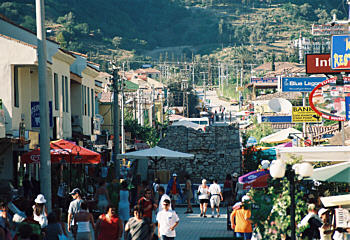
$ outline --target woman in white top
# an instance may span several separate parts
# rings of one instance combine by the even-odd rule
[[[76,221],[77,225],[77,234],[76,239],[79,240],[92,240],[92,235],[90,229],[90,223],[92,224],[92,228],[95,229],[95,226],[93,216],[88,210],[87,203],[83,201],[80,206],[80,210],[75,214],[74,219]]]
[[[45,195],[39,194],[34,201],[35,203],[35,205],[33,207],[33,212],[34,220],[38,222],[40,224],[41,228],[45,228],[48,224],[48,220],[47,217],[48,215],[46,205],[45,207],[46,200],[44,196]]]
[[[201,212],[200,217],[202,217],[202,215],[205,219],[207,217],[206,214],[207,208],[209,201],[209,188],[206,184],[206,179],[203,179],[201,184],[198,189],[198,198],[200,201],[200,208]]]

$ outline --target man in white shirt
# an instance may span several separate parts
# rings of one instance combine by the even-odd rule
[[[157,214],[158,230],[158,236],[163,240],[171,240],[175,239],[176,235],[175,229],[179,222],[179,218],[175,211],[174,210],[170,210],[170,200],[166,199],[163,202],[163,207],[164,209]]]
[[[159,201],[159,205],[158,212],[162,211],[163,209],[163,203],[165,199],[169,199],[167,200],[171,201],[170,197],[165,193],[165,191],[164,187],[160,186],[159,185],[158,191],[160,199]],[[172,210],[171,204],[170,203],[169,209]]]
[[[214,218],[214,209],[216,206],[217,216],[218,217],[220,217],[220,201],[224,200],[223,199],[223,198],[220,185],[217,184],[217,180],[216,179],[212,182],[214,183],[210,185],[209,190],[209,191],[211,195],[210,201],[212,212],[212,218]]]

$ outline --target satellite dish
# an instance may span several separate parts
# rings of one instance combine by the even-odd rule
[[[291,114],[292,110],[292,105],[288,100],[281,98],[273,98],[275,99],[271,99],[268,103],[268,105],[273,112],[278,113],[282,113]]]

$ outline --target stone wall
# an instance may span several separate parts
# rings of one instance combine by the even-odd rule
[[[169,170],[171,173],[176,172],[182,180],[185,173],[190,174],[193,183],[200,183],[203,178],[210,180],[217,178],[221,184],[228,173],[240,172],[241,164],[240,137],[237,125],[230,125],[228,126],[207,126],[205,132],[182,126],[174,126],[168,127],[165,138],[161,139],[158,146],[177,151],[194,154],[195,158],[194,159],[176,160],[162,160],[157,165],[157,170]]]

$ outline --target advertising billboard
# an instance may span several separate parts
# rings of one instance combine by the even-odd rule
[[[332,70],[331,67],[330,56],[332,56],[328,53],[324,54],[306,54],[305,63],[306,69],[306,73],[309,74],[328,74],[344,72],[350,72],[350,70]]]
[[[336,85],[336,77],[325,80],[314,88],[309,97],[309,103],[311,107],[317,114],[326,119],[337,121],[346,121],[346,98],[350,96],[350,86],[349,77],[344,77],[344,85]]]
[[[331,69],[337,70],[338,69],[350,69],[350,36],[348,35],[335,35],[331,37]]]
[[[300,78],[289,77],[285,78],[282,78],[282,92],[311,92],[317,85],[327,79],[325,78],[327,77],[306,77]]]

